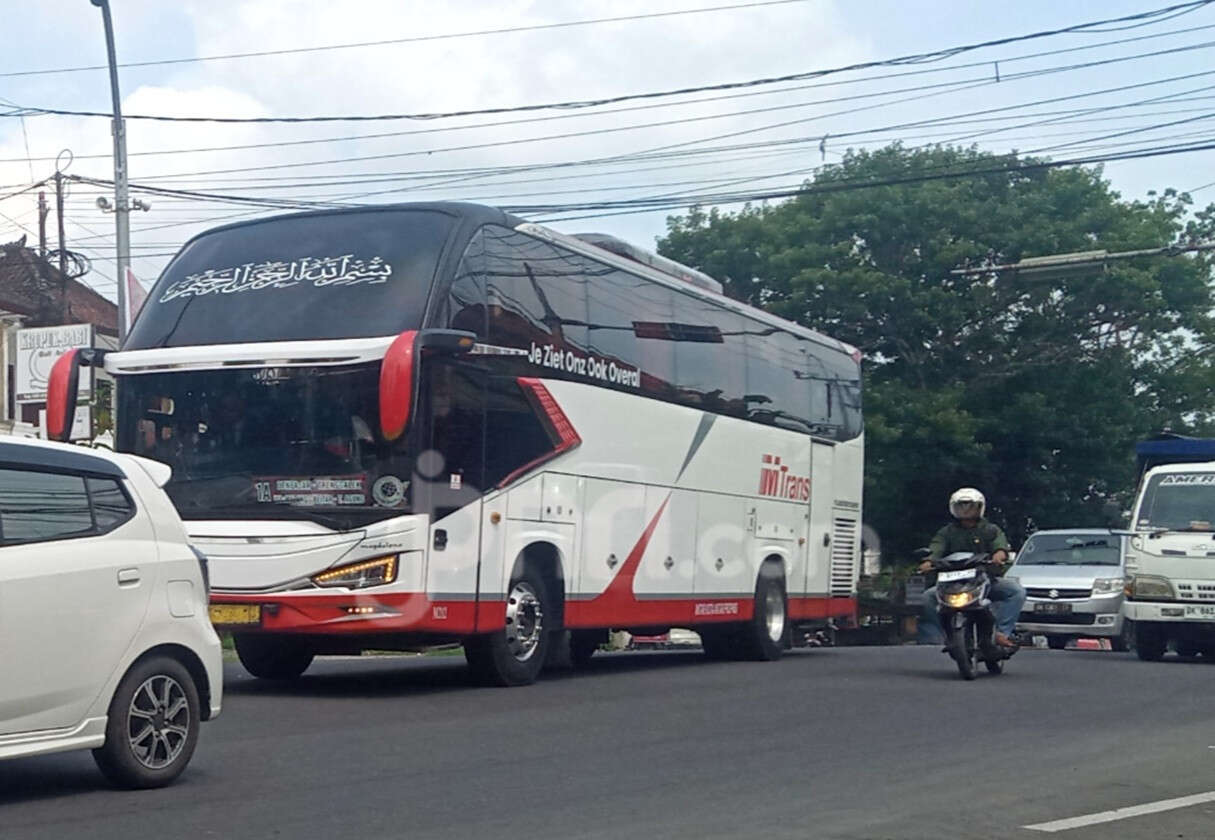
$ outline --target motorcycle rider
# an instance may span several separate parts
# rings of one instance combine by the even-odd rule
[[[1015,647],[1016,643],[1011,638],[1019,614],[1026,600],[1026,592],[1020,584],[1000,576],[1009,557],[1009,542],[1001,529],[984,518],[986,497],[976,488],[964,487],[954,492],[949,499],[949,512],[955,520],[940,529],[931,541],[929,557],[918,567],[920,572],[932,570],[933,562],[956,552],[988,553],[995,568],[989,593],[996,624],[993,640],[999,646]],[[921,621],[941,632],[934,586],[925,591]]]

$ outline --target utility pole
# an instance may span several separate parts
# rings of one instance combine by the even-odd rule
[[[57,223],[58,227],[58,266],[60,274],[62,321],[67,324],[69,312],[68,300],[67,253],[65,240],[63,178],[62,173],[57,170],[55,174]]]
[[[39,191],[38,198],[39,224],[39,255],[45,258],[47,251],[46,228],[46,219],[49,212],[49,207],[46,200],[45,191]]]
[[[125,124],[122,116],[113,28],[109,0],[90,0],[93,6],[101,8],[105,33],[111,86],[113,114],[112,126],[115,199],[117,286],[119,341],[124,341],[127,331],[127,277],[130,261],[129,195],[127,175],[127,161]]]

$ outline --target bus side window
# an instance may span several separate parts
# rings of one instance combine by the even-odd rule
[[[486,319],[487,315],[485,281],[486,258],[484,227],[473,237],[462,256],[446,294],[440,304],[441,310],[434,319],[437,326],[476,333],[479,340],[485,341],[487,333]]]
[[[490,376],[486,404],[486,451],[485,480],[486,488],[494,487],[513,472],[552,451],[553,442],[517,382],[512,378]]]
[[[483,228],[485,243],[485,275],[488,306],[488,326],[489,342],[494,345],[530,350],[533,346],[586,351],[586,268],[580,257],[536,238],[499,226],[487,226]]]

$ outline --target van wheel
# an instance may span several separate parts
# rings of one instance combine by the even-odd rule
[[[242,666],[252,675],[260,679],[279,681],[295,680],[305,672],[314,659],[314,652],[302,641],[290,637],[259,634],[234,634],[234,642],[237,654]]]
[[[546,659],[551,635],[549,619],[554,613],[544,581],[534,569],[527,565],[519,577],[512,581],[507,599],[504,629],[493,633],[471,637],[464,641],[465,658],[475,678],[482,683],[503,686],[529,685],[537,678]]]
[[[160,787],[168,784],[178,777],[188,764],[196,747],[201,720],[199,695],[193,679],[186,668],[174,659],[158,656],[136,663],[120,682],[109,705],[104,746],[92,751],[96,764],[109,781],[119,787],[137,789]]]

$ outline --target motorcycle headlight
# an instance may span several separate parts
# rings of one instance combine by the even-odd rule
[[[1172,600],[1175,596],[1172,585],[1166,578],[1141,575],[1135,575],[1130,578],[1126,588],[1129,595],[1134,598],[1148,598]]]
[[[954,608],[961,608],[967,606],[975,601],[977,593],[973,590],[967,590],[959,592],[946,594],[944,599],[947,606]]]
[[[343,587],[353,589],[359,589],[391,583],[396,579],[398,564],[398,555],[391,555],[345,565],[312,576],[312,582],[318,586],[327,587]]]
[[[1112,594],[1122,592],[1126,581],[1122,576],[1115,578],[1099,578],[1094,580],[1092,590],[1092,594],[1097,595]]]

